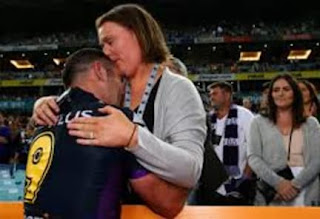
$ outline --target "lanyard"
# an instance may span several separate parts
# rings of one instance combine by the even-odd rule
[[[152,89],[155,83],[155,81],[157,73],[159,66],[159,64],[155,64],[152,70],[151,70],[149,78],[140,104],[138,109],[136,113],[134,113],[134,122],[140,123],[144,125],[145,125],[145,122],[143,120],[143,116],[149,97]],[[131,98],[131,86],[127,81],[125,89],[125,99],[124,106],[130,108]]]
[[[288,145],[288,152],[287,157],[289,163],[290,160],[291,147],[291,143],[293,132],[293,127],[290,132],[290,135]]]

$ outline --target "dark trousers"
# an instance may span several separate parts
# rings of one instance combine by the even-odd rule
[[[213,195],[211,202],[212,202],[212,205],[232,206],[248,206],[250,205],[247,200],[243,199],[244,198],[239,198],[231,196],[224,196],[216,192]]]
[[[233,195],[224,196],[214,191],[207,189],[199,188],[192,194],[192,200],[188,203],[191,205],[198,205],[219,206],[248,206],[253,205],[253,200],[250,198],[244,198],[243,196],[239,197],[231,196]]]

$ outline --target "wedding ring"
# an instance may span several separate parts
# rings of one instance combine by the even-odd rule
[[[90,133],[89,139],[94,139],[94,134],[95,133],[91,132]]]

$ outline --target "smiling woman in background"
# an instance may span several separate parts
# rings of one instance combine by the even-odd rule
[[[319,204],[320,191],[319,186],[320,158],[320,126],[317,120],[313,117],[308,117],[304,115],[302,95],[296,81],[288,74],[276,76],[271,82],[268,96],[269,108],[267,116],[258,116],[252,121],[248,153],[248,158],[249,164],[259,178],[255,204],[260,205],[268,204],[273,205],[306,206],[315,205]]]

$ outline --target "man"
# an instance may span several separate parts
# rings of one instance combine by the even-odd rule
[[[229,176],[229,179],[219,187],[214,195],[214,204],[221,205],[240,205],[249,204],[244,201],[247,195],[248,189],[244,189],[245,184],[241,183],[251,176],[251,171],[247,163],[246,155],[248,135],[250,125],[253,115],[250,111],[242,107],[232,103],[232,96],[233,92],[232,87],[228,82],[217,82],[208,86],[210,93],[209,93],[212,106],[212,111],[209,113],[211,125],[211,133],[212,141],[217,155],[223,164]]]
[[[67,60],[63,75],[63,81],[68,90],[57,99],[60,107],[59,121],[55,127],[40,127],[36,134],[30,149],[26,172],[25,203],[25,216],[37,216],[41,218],[45,213],[52,217],[73,218],[120,218],[120,200],[126,186],[128,176],[135,192],[142,197],[153,210],[165,217],[174,217],[184,204],[176,200],[183,200],[180,192],[170,192],[167,197],[168,203],[164,201],[164,194],[160,192],[164,189],[160,184],[157,193],[145,188],[146,185],[157,187],[160,180],[148,172],[137,163],[132,155],[123,149],[81,146],[77,144],[75,138],[68,135],[66,124],[76,117],[100,116],[98,109],[106,104],[119,105],[121,98],[121,80],[114,71],[113,64],[101,51],[93,49],[84,49],[75,53]],[[88,139],[94,139],[94,132],[88,132]],[[132,116],[130,112],[126,112],[128,116]],[[172,203],[173,208],[167,206]],[[166,191],[170,190],[169,184]]]

